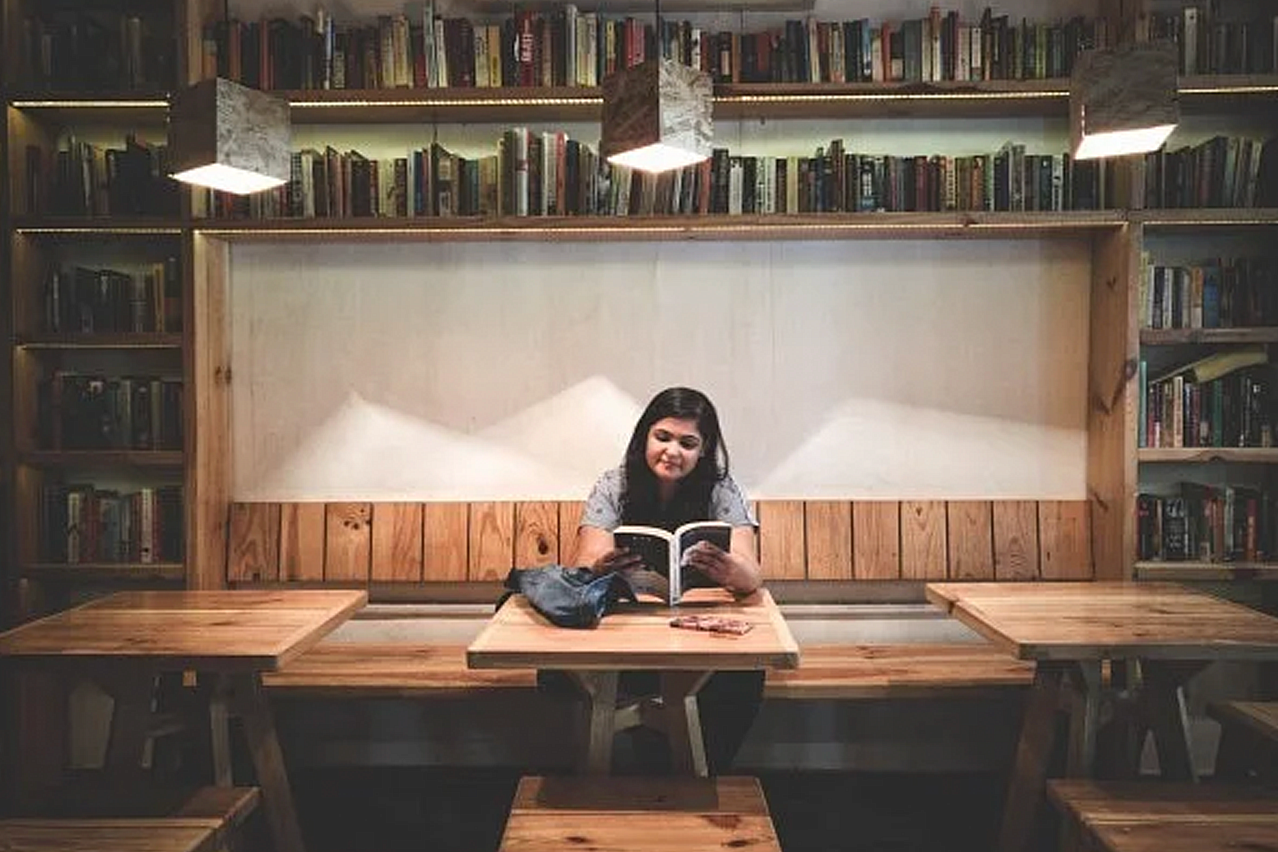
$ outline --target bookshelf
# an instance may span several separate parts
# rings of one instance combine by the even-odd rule
[[[226,327],[231,245],[252,241],[349,242],[458,241],[618,242],[631,240],[1084,239],[1092,245],[1087,484],[1093,503],[1094,556],[1105,577],[1155,576],[1160,567],[1137,562],[1136,494],[1148,470],[1164,466],[1275,465],[1278,451],[1267,448],[1137,448],[1135,365],[1144,349],[1273,344],[1278,328],[1139,329],[1137,318],[1141,255],[1151,234],[1185,232],[1270,234],[1278,223],[1278,209],[1143,209],[1139,200],[1100,210],[693,214],[638,216],[392,216],[246,219],[200,217],[183,195],[143,211],[81,210],[25,203],[48,188],[31,187],[25,159],[29,144],[52,153],[70,131],[115,145],[129,133],[158,144],[163,136],[169,90],[203,74],[205,25],[220,20],[223,4],[204,0],[136,0],[138,14],[155,14],[171,35],[172,55],[160,62],[163,79],[145,71],[128,85],[106,80],[90,88],[27,74],[20,49],[6,50],[3,69],[5,111],[4,158],[10,173],[0,196],[6,306],[4,393],[17,413],[3,441],[4,523],[13,532],[5,577],[11,586],[18,580],[62,584],[95,581],[221,586],[230,485],[229,337]],[[1017,118],[1064,119],[1069,81],[1056,78],[918,82],[719,83],[714,91],[716,119],[812,122],[863,117],[929,121]],[[494,138],[505,125],[597,121],[600,109],[598,89],[589,85],[285,90],[296,126],[321,133],[328,127],[375,137],[390,125],[492,125]],[[40,551],[39,512],[46,483],[77,475],[182,485],[185,496],[180,560],[54,563]],[[182,449],[67,449],[41,443],[39,387],[51,375],[97,365],[120,366],[120,376],[141,365],[181,375]],[[49,265],[111,264],[122,246],[136,246],[135,255],[170,263],[180,287],[181,330],[71,332],[44,324],[41,292]],[[1278,115],[1278,73],[1190,74],[1179,81],[1185,113],[1205,123],[1220,115]],[[3,0],[5,46],[17,47],[35,0]],[[1270,577],[1268,563],[1242,562],[1218,568],[1237,577]],[[1140,179],[1143,167],[1114,168],[1116,193]],[[1167,570],[1216,572],[1187,563]],[[1121,24],[1106,2],[1103,12]]]
[[[1272,346],[1278,338],[1278,316],[1271,305],[1274,287],[1272,243],[1278,220],[1265,216],[1231,221],[1200,215],[1175,221],[1151,215],[1143,225],[1142,248],[1146,251],[1138,311],[1142,362],[1147,376],[1139,392],[1136,428],[1142,436],[1137,454],[1139,470],[1137,577],[1211,581],[1272,580],[1278,577],[1271,503],[1278,452],[1273,445]],[[1190,383],[1182,376],[1183,390],[1154,378],[1184,365],[1254,351],[1265,363],[1237,369],[1214,379]],[[1166,394],[1179,395],[1180,410],[1168,405]],[[1168,418],[1181,429],[1164,427]]]
[[[187,393],[189,272],[189,235],[178,192],[161,179],[153,159],[161,150],[169,92],[185,77],[184,24],[205,14],[198,4],[163,0],[111,3],[5,1],[0,6],[0,27],[6,47],[0,77],[5,105],[4,159],[8,176],[2,201],[5,326],[5,398],[14,413],[4,438],[5,530],[5,610],[7,622],[75,599],[80,588],[182,585],[188,566],[182,504],[194,426]],[[70,182],[65,176],[81,169],[92,177]],[[31,61],[42,44],[48,63]]]

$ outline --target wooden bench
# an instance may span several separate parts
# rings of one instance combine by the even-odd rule
[[[70,790],[61,790],[42,804],[34,806],[29,815],[0,820],[0,849],[24,852],[209,852],[236,845],[239,830],[261,801],[258,787],[206,787],[191,791],[77,784]]]
[[[1033,680],[1034,664],[1014,659],[986,644],[819,645],[803,647],[799,669],[769,672],[764,697],[775,699],[852,699],[920,697],[947,694],[978,695],[1028,687]],[[537,688],[533,670],[468,670],[463,645],[341,642],[329,639],[321,642],[277,672],[264,674],[264,684],[279,696],[440,698],[469,697],[505,690]]]
[[[1208,706],[1208,714],[1221,723],[1222,728],[1216,763],[1216,776],[1236,780],[1256,775],[1266,780],[1278,782],[1278,702],[1243,701],[1214,702]]]
[[[1093,848],[1107,852],[1213,852],[1278,849],[1278,790],[1249,785],[1211,784],[1204,785],[1155,782],[1100,782],[1080,780],[1055,780],[1048,783],[1049,796]]]
[[[762,790],[757,779],[745,777],[694,778],[670,777],[524,777],[518,785],[499,852],[535,849],[605,849],[611,852],[651,852],[658,847],[698,852],[715,852],[726,849],[749,849],[753,852],[781,852]]]

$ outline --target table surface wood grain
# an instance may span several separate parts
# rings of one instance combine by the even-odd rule
[[[308,649],[367,603],[366,590],[303,590],[229,591],[134,591],[117,593],[19,626],[0,635],[0,657],[45,668],[115,663],[145,664],[157,670],[194,669],[227,672],[274,671]]]
[[[615,671],[644,669],[704,671],[796,668],[799,662],[799,648],[769,592],[765,588],[746,598],[736,599],[721,589],[691,589],[676,608],[653,603],[623,604],[605,616],[594,629],[558,628],[540,615],[522,595],[513,595],[500,608],[467,650],[467,662],[471,668],[548,668]],[[743,635],[722,634],[671,627],[670,620],[676,615],[704,613],[748,621],[753,628]]]
[[[1250,608],[1172,583],[1055,582],[1049,583],[930,583],[925,587],[928,599],[1005,651],[1021,659],[1070,661],[1136,658],[1190,661],[1278,659],[1278,619]]]

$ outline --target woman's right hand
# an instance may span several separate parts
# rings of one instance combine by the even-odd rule
[[[596,574],[604,574],[612,572],[628,570],[640,567],[643,563],[640,555],[624,548],[614,548],[609,550],[596,559],[594,563],[589,566],[591,571]]]

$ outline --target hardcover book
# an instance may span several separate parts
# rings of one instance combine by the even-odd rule
[[[678,604],[684,589],[692,585],[702,585],[708,582],[693,568],[685,574],[685,557],[689,549],[701,541],[709,541],[726,552],[730,549],[731,525],[722,521],[699,521],[681,525],[673,533],[656,527],[637,525],[623,525],[613,531],[615,545],[640,555],[644,563],[642,573],[631,580],[636,591],[650,593],[661,597],[671,605]]]

